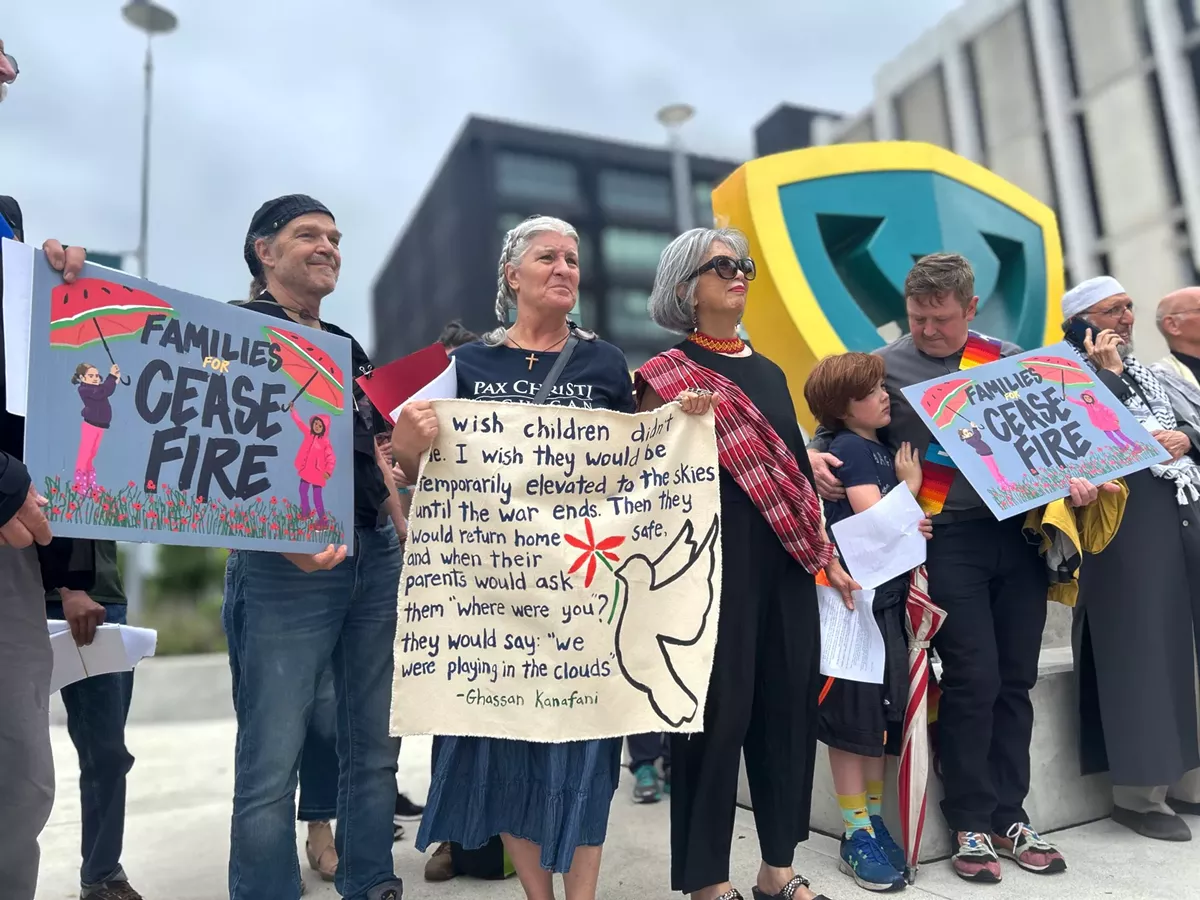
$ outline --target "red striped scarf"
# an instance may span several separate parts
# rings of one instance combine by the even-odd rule
[[[833,550],[822,529],[820,503],[810,482],[801,472],[794,455],[764,416],[737,385],[715,372],[694,362],[680,350],[673,349],[654,357],[636,372],[636,390],[648,383],[660,397],[669,402],[687,390],[706,388],[720,395],[721,400],[714,410],[719,462],[751,499],[775,532],[789,554],[810,573],[815,574],[830,562]]]

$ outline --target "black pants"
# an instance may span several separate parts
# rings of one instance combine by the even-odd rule
[[[669,772],[671,768],[671,745],[667,735],[660,733],[648,733],[627,736],[627,745],[631,761],[629,767],[630,771],[636,773],[639,768],[648,765],[655,765],[662,759],[664,772]]]
[[[751,507],[751,516],[723,515],[723,567],[721,605],[712,673],[705,708],[703,734],[672,735],[671,868],[672,889],[687,893],[728,881],[741,758],[744,753],[762,859],[771,867],[791,867],[796,845],[808,837],[816,738],[819,653],[819,627],[814,580],[786,552],[761,515]]]
[[[943,663],[942,691],[938,719],[938,736],[945,796],[941,807],[951,830],[1005,833],[1012,823],[1029,821],[1022,806],[1030,785],[1029,751],[1034,714],[1029,694],[1037,679],[1041,641],[1046,619],[1048,580],[1044,562],[1021,533],[1022,516],[1002,522],[990,519],[936,526],[928,550],[927,564],[931,600],[949,615],[932,643]]]

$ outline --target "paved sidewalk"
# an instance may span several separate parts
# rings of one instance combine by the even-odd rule
[[[232,719],[206,721],[130,725],[128,740],[137,761],[130,778],[125,863],[133,883],[150,900],[221,900],[225,897],[234,732]],[[958,880],[944,862],[923,868],[917,885],[902,893],[913,900],[973,898],[992,900],[1088,900],[1101,897],[1171,900],[1198,896],[1200,881],[1200,844],[1169,845],[1141,839],[1105,820],[1055,835],[1072,868],[1062,876],[1036,877],[1006,865],[1004,882],[998,886],[974,886]],[[668,802],[643,808],[630,802],[628,776],[614,802],[599,895],[606,900],[637,900],[668,896]],[[65,900],[78,896],[79,809],[77,763],[65,727],[54,726],[54,744],[59,793],[55,811],[42,840],[43,860],[38,900]],[[424,857],[413,849],[414,822],[408,838],[396,847],[397,870],[406,882],[406,896],[420,900],[467,900],[484,896],[497,900],[521,900],[523,895],[516,878],[500,883],[456,879],[436,886],[422,880]],[[797,852],[796,868],[832,900],[862,900],[869,897],[836,871],[836,841],[816,835]],[[733,879],[747,897],[757,869],[757,847],[751,814],[739,810],[733,853]],[[428,785],[429,738],[406,740],[401,760],[401,783],[414,799],[423,798]],[[304,866],[309,899],[333,900],[337,893]],[[1194,829],[1200,832],[1200,819],[1191,820]]]

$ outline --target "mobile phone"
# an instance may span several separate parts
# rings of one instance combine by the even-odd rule
[[[1064,327],[1064,334],[1067,341],[1079,348],[1083,349],[1085,340],[1090,330],[1093,340],[1100,331],[1078,315],[1071,318]]]

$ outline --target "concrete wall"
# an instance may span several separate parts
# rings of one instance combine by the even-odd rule
[[[1184,276],[1181,253],[1174,232],[1178,199],[1172,186],[1167,147],[1150,80],[1150,48],[1134,0],[1067,0],[1068,30],[1072,40],[1079,97],[1100,216],[1101,250],[1107,252],[1110,273],[1122,282],[1135,302],[1135,313],[1143,324],[1137,330],[1139,356],[1153,360],[1165,352],[1165,345],[1153,324],[1154,311],[1160,297],[1181,285]]]
[[[948,148],[952,148],[951,129],[943,82],[942,70],[939,65],[920,76],[901,91],[895,99],[895,105],[900,137],[905,140],[924,141]]]
[[[1023,9],[1018,6],[987,27],[970,42],[969,49],[974,65],[979,120],[984,144],[984,160],[988,168],[1047,203],[1054,202],[1053,182],[1047,156],[1037,79],[1026,18]]]

